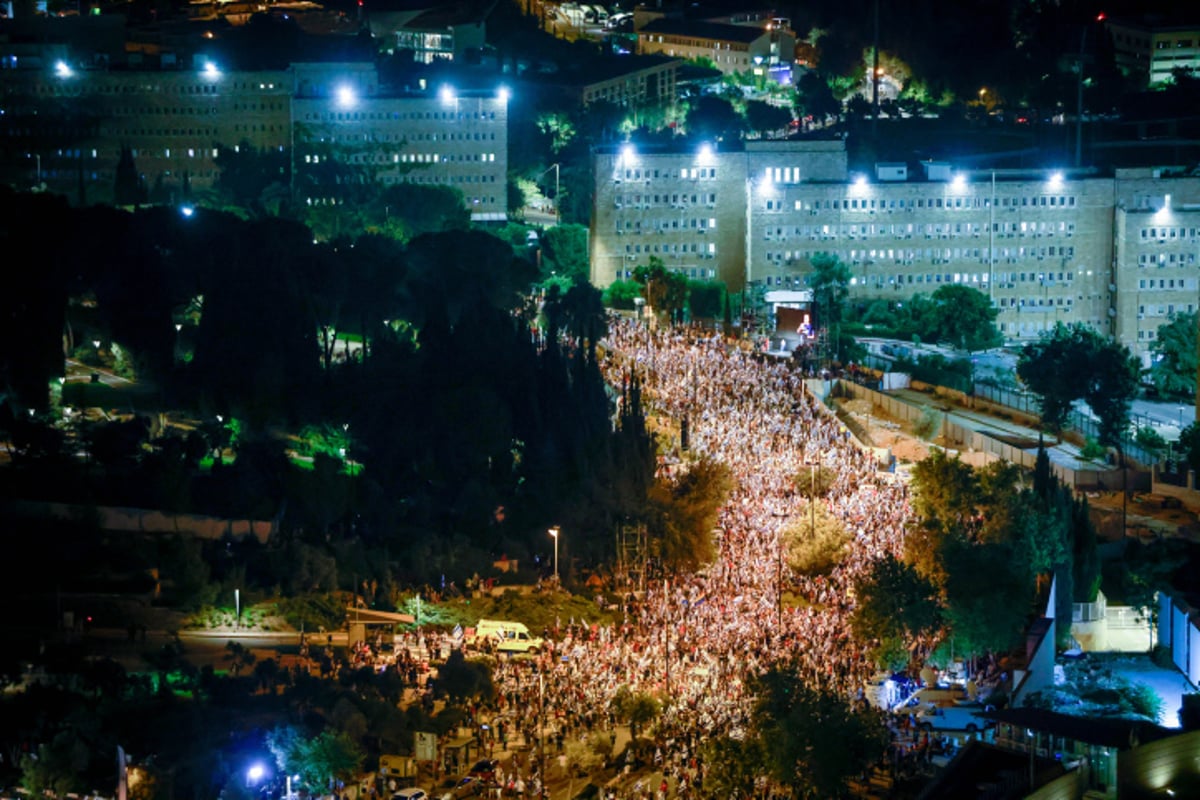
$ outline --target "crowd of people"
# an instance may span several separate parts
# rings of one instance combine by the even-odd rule
[[[625,623],[589,629],[554,643],[538,662],[503,662],[495,672],[503,713],[513,717],[515,729],[529,731],[547,717],[570,738],[587,738],[613,725],[612,705],[619,692],[646,693],[667,699],[656,723],[658,749],[655,755],[681,797],[704,778],[698,737],[715,732],[737,735],[748,723],[749,705],[745,678],[780,664],[796,671],[808,685],[855,698],[874,669],[863,646],[850,633],[854,581],[885,553],[899,554],[910,509],[905,486],[879,477],[874,453],[860,445],[806,387],[804,372],[789,362],[769,359],[707,331],[676,327],[654,331],[630,321],[613,321],[603,349],[606,379],[618,389],[635,374],[641,380],[648,416],[690,423],[690,449],[728,465],[734,482],[733,493],[720,513],[717,560],[700,572],[651,583]],[[845,560],[823,577],[794,576],[785,566],[783,529],[794,519],[806,519],[808,501],[794,480],[814,465],[834,476],[828,491],[818,498],[852,535]],[[784,591],[797,593],[805,602],[783,604]]]

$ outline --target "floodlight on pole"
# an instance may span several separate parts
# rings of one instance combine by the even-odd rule
[[[556,583],[559,579],[558,554],[560,526],[554,526],[549,529],[548,533],[554,539],[554,574]]]
[[[342,108],[350,108],[357,104],[357,93],[353,87],[347,84],[341,84],[335,91],[335,95],[338,106]]]

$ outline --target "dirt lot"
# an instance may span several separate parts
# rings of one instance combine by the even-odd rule
[[[848,425],[861,441],[872,446],[888,448],[901,464],[910,464],[918,462],[929,456],[931,444],[942,446],[941,436],[936,436],[930,440],[923,439],[914,429],[915,423],[902,421],[889,417],[880,406],[874,406],[867,400],[830,399],[840,419]],[[960,452],[962,462],[981,467],[985,461],[982,453]]]

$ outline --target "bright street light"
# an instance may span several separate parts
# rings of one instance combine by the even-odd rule
[[[55,63],[55,75],[61,78],[71,78],[74,74],[74,70],[64,61],[60,60]]]
[[[354,106],[357,102],[357,94],[354,88],[349,85],[344,84],[337,87],[335,91],[335,95],[338,106],[344,108],[349,108]]]
[[[262,764],[256,763],[247,770],[247,779],[249,783],[253,785],[263,778],[265,770]]]
[[[557,583],[559,579],[558,558],[558,549],[560,529],[558,525],[550,528],[548,532],[554,541],[554,570],[555,580]]]

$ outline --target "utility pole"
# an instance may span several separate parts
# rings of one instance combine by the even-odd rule
[[[880,31],[879,0],[875,0],[873,8],[874,28],[872,79],[873,94],[872,101],[873,108],[872,127],[872,134],[877,146],[878,120],[880,111],[879,96],[879,65]]]

